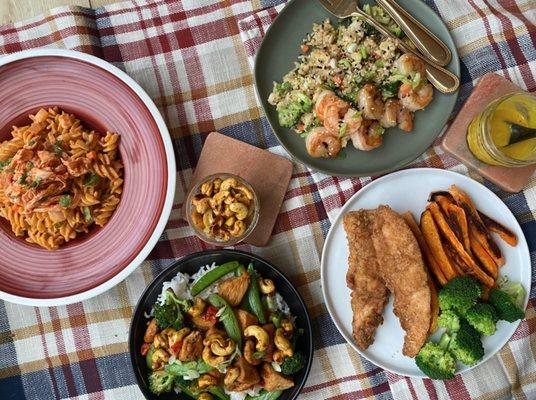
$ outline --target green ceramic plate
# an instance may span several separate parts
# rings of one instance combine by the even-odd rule
[[[272,90],[273,81],[280,81],[285,74],[292,69],[299,54],[299,48],[303,38],[312,30],[312,24],[330,17],[334,23],[337,19],[330,16],[317,0],[292,0],[282,11],[268,30],[256,58],[254,75],[258,93],[269,122],[276,136],[286,150],[295,158],[311,168],[331,175],[344,176],[368,176],[381,174],[404,167],[424,152],[441,132],[456,102],[457,93],[448,95],[435,91],[434,99],[427,109],[416,113],[414,129],[411,133],[405,133],[395,128],[387,130],[382,147],[369,152],[358,151],[350,145],[342,151],[340,156],[334,159],[317,159],[309,156],[305,147],[305,141],[294,132],[279,125],[275,108],[268,103],[267,99]],[[448,68],[459,77],[460,71],[459,59],[456,48],[447,28],[438,15],[423,2],[414,0],[397,0],[400,4],[447,44],[453,54],[453,58]]]

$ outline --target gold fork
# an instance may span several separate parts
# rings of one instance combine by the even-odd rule
[[[406,53],[411,53],[423,61],[426,65],[427,77],[430,82],[435,87],[442,93],[452,93],[457,91],[460,84],[460,80],[456,75],[444,68],[435,64],[416,51],[411,48],[405,43],[394,35],[375,20],[359,8],[355,0],[320,0],[320,2],[326,10],[338,18],[346,18],[356,14],[358,15],[385,36],[389,37],[394,40],[398,47]]]

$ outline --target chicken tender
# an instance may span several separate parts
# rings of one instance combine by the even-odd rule
[[[352,324],[354,340],[359,348],[363,350],[373,343],[375,330],[383,321],[382,312],[387,302],[389,294],[387,287],[377,274],[378,264],[372,240],[372,230],[375,211],[361,210],[354,212],[349,212],[344,217],[344,226],[347,236],[349,251],[349,268],[346,276],[347,286],[352,290],[351,299],[351,305],[353,312],[353,320]]]
[[[376,210],[372,233],[372,240],[378,261],[379,275],[383,280],[389,290],[394,296],[394,313],[399,319],[402,327],[406,333],[404,340],[403,355],[415,357],[427,339],[431,318],[431,294],[425,265],[416,239],[402,217],[387,206],[381,206]]]

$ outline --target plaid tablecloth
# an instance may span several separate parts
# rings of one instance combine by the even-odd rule
[[[149,258],[125,281],[106,293],[88,301],[63,307],[35,308],[0,302],[0,399],[142,399],[129,365],[126,340],[133,306],[152,277],[177,258],[206,248],[180,218],[179,213],[192,172],[207,134],[214,130],[286,156],[271,131],[255,97],[250,62],[265,30],[281,8],[282,0],[182,0],[162,1],[129,1],[92,10],[78,7],[61,7],[29,20],[0,27],[0,54],[36,47],[62,47],[92,53],[114,64],[132,76],[153,98],[166,120],[172,136],[178,167],[177,189],[173,211],[165,232]],[[240,247],[266,258],[286,271],[305,298],[313,318],[316,338],[314,364],[301,399],[417,398],[486,399],[507,398],[536,399],[536,292],[533,285],[527,316],[511,340],[498,355],[474,370],[445,383],[422,379],[410,379],[388,373],[358,356],[337,332],[326,311],[320,290],[319,265],[322,244],[330,226],[330,220],[348,198],[371,179],[340,179],[312,172],[296,164],[293,176],[269,246],[265,248]],[[476,80],[486,72],[497,71],[532,91],[536,90],[536,3],[532,0],[446,0],[440,1],[426,0],[449,25],[462,58],[462,84],[460,103],[468,95]],[[523,193],[508,194],[491,187],[512,210],[521,223],[528,240],[532,257],[536,256],[536,182],[534,178]],[[469,174],[465,167],[443,153],[437,144],[411,165],[446,168]]]

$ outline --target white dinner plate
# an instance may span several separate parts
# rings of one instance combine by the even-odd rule
[[[350,306],[350,290],[347,288],[345,278],[348,266],[348,248],[343,223],[343,215],[350,211],[362,209],[373,209],[383,204],[387,205],[399,213],[410,211],[418,221],[425,208],[430,192],[448,189],[453,183],[470,195],[478,209],[514,231],[520,240],[516,247],[511,247],[494,235],[497,242],[505,257],[506,263],[500,270],[500,275],[507,275],[511,281],[521,282],[527,293],[525,301],[526,308],[531,282],[531,264],[527,243],[519,224],[505,204],[492,192],[484,186],[468,177],[447,170],[423,168],[404,170],[383,177],[369,184],[354,195],[343,207],[333,223],[326,239],[321,260],[321,279],[323,295],[329,312],[337,328],[348,343],[363,356],[380,367],[397,374],[416,377],[425,377],[412,358],[402,355],[402,349],[404,334],[398,319],[393,313],[392,296],[383,313],[384,321],[377,329],[374,342],[369,348],[363,351],[357,348],[352,337],[352,310]],[[483,337],[485,355],[478,366],[498,352],[508,341],[519,325],[519,321],[512,323],[500,321],[493,336]],[[457,374],[473,368],[459,363]],[[430,338],[437,341],[442,332],[437,332]]]

